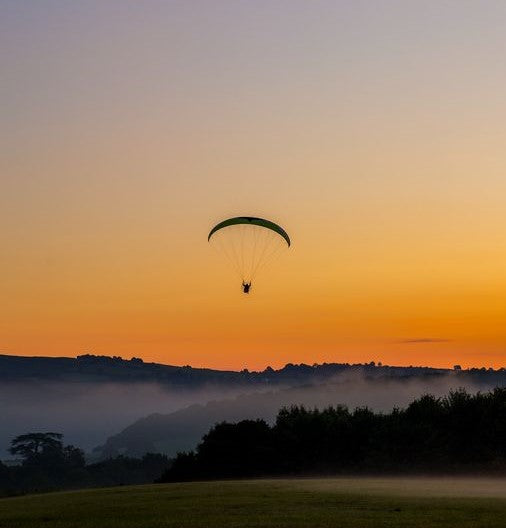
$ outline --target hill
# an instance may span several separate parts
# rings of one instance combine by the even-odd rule
[[[197,387],[210,384],[227,385],[270,385],[274,384],[297,385],[323,381],[346,372],[359,372],[370,377],[407,377],[444,374],[452,371],[447,369],[414,366],[404,367],[381,365],[373,362],[361,364],[337,363],[327,363],[310,365],[289,363],[278,370],[268,367],[262,371],[250,371],[246,369],[239,371],[220,370],[185,366],[177,366],[146,362],[139,358],[124,359],[118,356],[99,356],[87,354],[72,358],[68,357],[18,356],[0,354],[0,381],[18,381],[27,380],[50,381],[113,382],[153,382],[174,387]],[[490,384],[495,380],[502,384],[506,378],[506,372],[504,368],[497,370],[481,368],[461,371],[474,379],[480,378]]]

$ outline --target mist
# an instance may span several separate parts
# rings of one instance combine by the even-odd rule
[[[430,376],[427,380],[413,377],[405,378],[368,378],[359,373],[345,373],[335,377],[324,383],[305,385],[256,394],[243,394],[227,400],[210,402],[205,406],[210,409],[220,405],[225,409],[230,408],[232,412],[239,411],[246,418],[262,418],[272,423],[281,407],[289,407],[293,405],[302,405],[309,408],[322,408],[330,406],[343,405],[352,410],[358,407],[367,407],[376,412],[388,412],[395,408],[404,408],[415,399],[425,394],[431,394],[437,397],[445,396],[452,390],[464,389],[470,393],[494,389],[493,385],[485,383],[464,382],[452,373],[440,376]]]
[[[193,449],[211,426],[220,421],[236,422],[245,419],[265,419],[272,424],[280,408],[295,405],[323,408],[332,405],[345,405],[351,409],[366,406],[375,411],[390,411],[393,407],[402,408],[421,395],[429,393],[439,397],[446,395],[449,391],[464,388],[470,393],[492,389],[493,385],[485,383],[467,382],[452,373],[440,376],[387,378],[368,378],[356,373],[340,375],[325,383],[311,384],[281,388],[277,387],[261,392],[252,392],[226,397],[211,399],[210,394],[206,395],[210,400],[206,403],[186,407],[171,413],[152,414],[137,421],[124,430],[109,438],[104,446],[100,448],[103,457],[115,452],[138,456],[144,452],[154,450],[173,456],[178,452]]]
[[[154,413],[169,413],[195,403],[205,403],[213,399],[231,397],[239,393],[248,392],[245,388],[230,387],[226,386],[171,390],[157,383],[149,383],[135,382],[131,383],[24,381],[20,382],[1,382],[0,387],[0,459],[12,458],[8,451],[10,441],[17,435],[35,431],[50,431],[64,433],[64,443],[70,443],[88,451],[111,435],[116,433],[143,416]]]
[[[353,408],[366,406],[376,411],[389,411],[395,407],[405,407],[414,399],[425,393],[443,396],[451,390],[462,387],[472,393],[494,388],[489,381],[471,382],[451,372],[446,375],[418,377],[369,378],[355,372],[341,374],[323,383],[294,386],[233,386],[223,385],[192,389],[171,389],[157,383],[65,382],[7,382],[0,385],[0,458],[10,458],[7,447],[14,436],[32,431],[52,431],[64,433],[64,442],[74,444],[88,452],[122,430],[149,415],[162,415],[174,427],[184,430],[186,424],[192,423],[192,434],[177,447],[193,448],[200,437],[215,423],[222,420],[235,421],[248,418],[264,418],[272,423],[280,407],[294,405],[318,407],[341,404]],[[167,453],[173,453],[169,443],[165,442]]]
[[[479,382],[468,380],[464,380],[453,372],[444,375],[420,377],[388,377],[369,378],[358,372],[346,372],[334,377],[325,384],[300,387],[295,389],[291,389],[291,401],[284,405],[297,404],[318,407],[341,404],[352,410],[357,407],[367,407],[377,412],[384,412],[391,411],[394,407],[403,408],[416,398],[424,394],[431,394],[438,397],[444,396],[450,391],[462,388],[472,393],[494,389],[494,384],[484,381]]]

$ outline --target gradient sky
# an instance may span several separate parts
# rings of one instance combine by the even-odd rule
[[[293,363],[382,361],[389,364],[447,366],[506,366],[506,3],[502,1],[138,1],[34,2],[0,0],[0,244],[0,351],[7,354],[75,356],[84,353],[131,356],[172,364],[254,369]],[[215,222],[237,213],[264,216],[280,223],[291,233],[294,247],[261,275],[250,297],[242,295],[234,273],[208,247],[205,236]]]

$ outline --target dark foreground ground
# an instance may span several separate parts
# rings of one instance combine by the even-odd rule
[[[152,485],[64,492],[0,499],[0,528],[30,527],[93,528],[220,527],[344,527],[348,528],[413,527],[504,528],[506,524],[506,479],[394,478],[339,478],[333,479],[260,480]]]

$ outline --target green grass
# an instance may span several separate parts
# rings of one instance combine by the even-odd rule
[[[196,528],[205,527],[344,527],[348,528],[413,527],[504,528],[506,524],[506,479],[336,478],[332,479],[261,480],[152,485],[64,492],[0,499],[0,528],[32,527],[149,528],[166,527]]]

